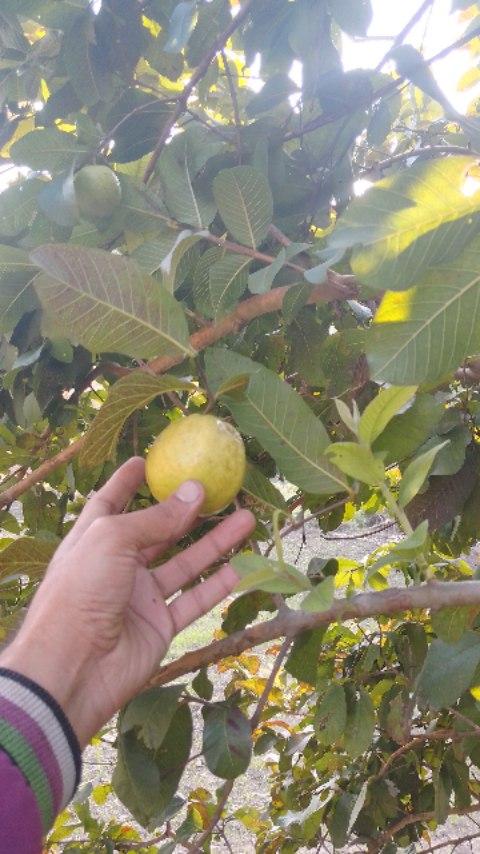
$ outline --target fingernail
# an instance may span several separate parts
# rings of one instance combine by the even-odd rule
[[[175,494],[177,499],[186,503],[193,503],[200,499],[202,495],[202,490],[200,485],[194,481],[187,481],[182,483]]]

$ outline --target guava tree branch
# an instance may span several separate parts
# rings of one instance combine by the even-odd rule
[[[284,142],[301,137],[315,130],[344,118],[350,114],[351,106],[347,108],[331,114],[322,114],[303,125],[301,129],[286,133],[283,137]],[[426,66],[429,66],[450,54],[453,51],[462,47],[480,35],[480,27],[476,27],[474,30],[468,31],[458,39],[428,59],[424,60]],[[405,81],[404,77],[400,77],[387,84],[382,88],[374,93],[362,103],[357,104],[358,109],[362,108],[367,109],[375,103],[383,98],[393,94]]]
[[[204,844],[208,841],[216,826],[220,820],[226,803],[231,793],[234,784],[234,780],[226,780],[221,789],[221,793],[214,813],[207,826],[197,839],[190,849],[191,854],[202,854]]]
[[[402,30],[398,33],[389,49],[375,68],[376,73],[380,71],[384,65],[390,58],[395,49],[401,45],[406,37],[421,19],[427,10],[433,5],[433,0],[423,0],[420,6],[406,23]]]
[[[359,175],[366,175],[375,172],[382,171],[395,165],[406,161],[412,158],[420,158],[445,154],[465,155],[475,157],[480,157],[480,154],[474,150],[464,146],[448,145],[439,145],[435,146],[427,146],[397,154],[378,162],[367,168],[360,170]]]
[[[264,708],[267,703],[277,675],[290,649],[293,640],[288,635],[282,644],[276,658],[274,664],[268,677],[264,688],[250,721],[252,730],[256,729],[259,723]]]
[[[193,333],[190,339],[190,343],[195,350],[200,351],[232,333],[236,333],[244,326],[252,320],[260,316],[280,310],[285,296],[291,285],[272,289],[267,293],[251,297],[238,304],[234,311],[227,315],[217,323],[212,323]],[[312,288],[307,304],[315,304],[321,302],[350,299],[356,291],[354,276],[342,276],[332,271],[328,271],[326,282]],[[180,361],[182,357],[172,356],[154,358],[149,364],[149,368],[156,373],[162,373],[168,370]]]
[[[410,588],[394,589],[361,594],[336,600],[328,610],[320,613],[307,613],[286,608],[271,620],[255,624],[222,639],[185,654],[159,669],[152,679],[149,685],[161,685],[215,663],[229,656],[236,656],[248,649],[281,637],[294,637],[305,631],[339,621],[392,615],[418,609],[438,610],[444,607],[459,607],[480,604],[480,581],[459,582],[430,582]]]
[[[286,293],[291,286],[276,288],[265,294],[254,296],[238,304],[235,310],[218,322],[209,324],[190,336],[190,344],[197,352],[205,349],[233,332],[237,332],[245,325],[257,317],[280,310]],[[45,479],[59,466],[70,462],[80,451],[85,440],[81,437],[43,463],[19,481],[0,493],[0,507],[7,506],[34,485]],[[355,294],[354,277],[340,275],[329,270],[326,282],[312,288],[308,301],[311,304],[352,298]],[[183,356],[176,356],[157,357],[148,363],[148,369],[158,374],[165,372],[183,360]]]
[[[408,814],[393,824],[385,831],[372,843],[368,844],[368,854],[380,854],[384,846],[398,833],[406,827],[417,822],[426,822],[435,818],[435,811],[428,811],[415,814]],[[468,815],[480,811],[480,804],[475,804],[462,809],[450,808],[447,813],[448,816],[459,815]],[[449,844],[444,842],[443,845]]]
[[[164,127],[146,168],[143,180],[147,183],[154,171],[157,162],[174,126],[186,108],[190,97],[197,84],[201,81],[207,72],[210,65],[217,53],[223,49],[228,40],[243,22],[252,7],[254,0],[246,0],[241,9],[225,30],[217,39],[210,50],[205,55],[178,98],[177,103],[169,119]]]

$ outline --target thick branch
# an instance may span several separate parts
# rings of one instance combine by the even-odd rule
[[[290,285],[273,289],[265,294],[254,296],[238,304],[236,309],[217,323],[206,326],[194,333],[190,338],[190,343],[195,350],[200,351],[232,333],[236,333],[249,322],[257,317],[280,310],[282,306],[285,295],[291,286]],[[312,288],[308,301],[309,305],[320,302],[327,302],[352,298],[355,289],[352,283],[352,277],[343,277],[332,273],[327,276],[327,282]],[[155,358],[149,363],[149,367],[156,373],[163,373],[182,360],[181,356],[168,356]]]
[[[227,28],[218,38],[210,50],[203,58],[179,97],[175,108],[164,128],[153,152],[144,175],[144,183],[148,182],[155,169],[156,164],[174,126],[185,110],[193,90],[206,74],[211,63],[218,52],[224,47],[228,40],[244,20],[255,0],[246,0],[241,10],[232,20]]]
[[[71,461],[79,453],[84,442],[84,437],[81,437],[54,456],[44,462],[21,480],[11,486],[0,494],[0,507],[8,506],[21,495],[33,486],[46,478],[58,467]]]
[[[360,594],[351,598],[336,600],[329,610],[318,613],[309,613],[288,609],[271,620],[253,625],[208,645],[187,653],[161,668],[151,680],[150,685],[162,685],[189,673],[208,666],[229,656],[235,656],[248,649],[281,637],[294,637],[307,630],[339,621],[391,615],[418,609],[438,610],[443,607],[468,606],[480,603],[480,581],[467,581],[463,582],[431,582],[415,587]]]
[[[281,309],[284,297],[290,286],[278,287],[265,294],[254,296],[240,303],[237,308],[218,323],[207,325],[190,336],[190,344],[195,350],[200,351],[222,339],[233,332],[237,332],[245,325],[255,318]],[[7,506],[34,485],[47,477],[59,466],[71,461],[80,451],[85,438],[81,437],[59,453],[43,463],[25,477],[0,494],[0,507]],[[330,271],[325,283],[312,288],[308,302],[311,304],[351,298],[356,294],[351,276],[341,276]],[[157,357],[149,362],[148,368],[158,374],[165,372],[183,360],[183,355]]]

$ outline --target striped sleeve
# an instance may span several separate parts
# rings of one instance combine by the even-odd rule
[[[0,668],[0,750],[9,759],[9,767],[14,769],[23,778],[21,782],[33,801],[33,806],[44,834],[50,829],[57,815],[69,802],[78,786],[81,769],[81,753],[77,739],[69,722],[60,706],[44,689],[26,677],[10,670]],[[0,789],[5,795],[3,810],[9,804],[10,816],[15,814],[17,807],[4,785],[4,781],[0,777]],[[4,851],[0,838],[0,854]],[[19,812],[19,821],[24,820]]]

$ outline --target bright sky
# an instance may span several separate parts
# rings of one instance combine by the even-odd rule
[[[426,13],[421,21],[410,33],[407,41],[418,48],[422,47],[422,54],[428,59],[461,36],[465,28],[465,24],[460,22],[458,13],[450,14],[452,0],[435,0],[430,12]],[[389,36],[398,34],[420,6],[421,0],[372,0],[374,15],[368,36]],[[473,96],[472,90],[457,93],[456,84],[460,77],[472,64],[467,50],[458,50],[433,65],[432,70],[445,94],[458,110],[463,112]],[[346,69],[361,67],[374,67],[386,52],[389,43],[385,41],[354,41],[345,37],[344,64]]]

